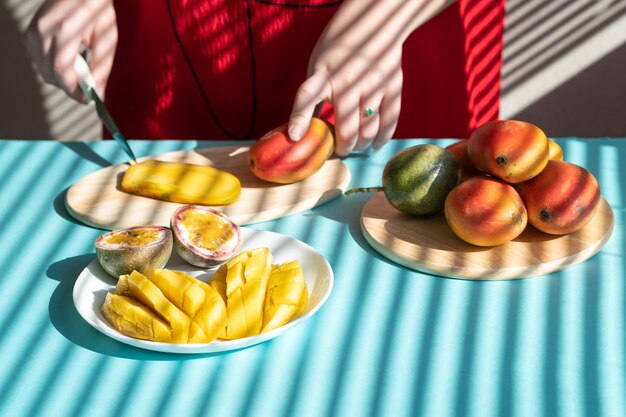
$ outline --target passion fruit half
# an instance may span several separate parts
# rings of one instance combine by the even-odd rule
[[[117,279],[122,275],[129,274],[134,270],[142,273],[149,269],[161,269],[166,265],[171,255],[173,246],[173,236],[171,230],[167,227],[155,225],[140,226],[119,230],[115,230],[97,237],[95,244],[96,256],[100,264],[107,273]]]
[[[198,206],[184,206],[177,209],[171,217],[171,228],[174,234],[174,247],[182,259],[195,266],[206,268],[224,263],[234,255],[240,249],[242,242],[241,232],[239,226],[225,215],[208,207]]]

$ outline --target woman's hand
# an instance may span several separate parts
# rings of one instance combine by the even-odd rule
[[[99,93],[103,93],[111,70],[117,41],[117,33],[116,18],[112,0],[46,0],[35,15],[26,32],[26,47],[37,69],[45,81],[62,89],[71,97],[79,101],[85,100],[78,84],[78,79],[74,69],[74,62],[82,46],[89,48],[91,52],[90,66]]]
[[[342,157],[355,150],[362,150],[371,147],[378,149],[391,139],[397,125],[401,107],[402,75],[401,63],[403,43],[413,30],[428,20],[453,1],[447,0],[345,0],[321,36],[312,54],[309,65],[309,75],[297,92],[289,123],[289,133],[292,139],[297,140],[306,132],[317,105],[321,102],[332,103],[335,115],[336,153]]]

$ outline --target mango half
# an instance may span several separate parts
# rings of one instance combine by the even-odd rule
[[[122,334],[135,338],[153,341],[182,344],[191,343],[211,343],[226,327],[227,313],[225,304],[218,292],[207,284],[183,272],[164,269],[147,270],[147,276],[135,271],[130,274],[120,276],[114,292],[108,292],[100,311],[108,323]]]
[[[209,208],[201,206],[184,206],[179,208],[172,214],[170,224],[174,234],[174,247],[182,259],[197,267],[206,268],[221,264],[229,259],[238,251],[242,244],[241,231],[237,224],[221,213]]]
[[[156,225],[140,226],[124,229],[111,231],[98,237],[95,242],[96,258],[104,270],[116,280],[121,275],[129,274],[134,270],[142,272],[148,269],[163,268],[167,263],[171,255],[173,247],[173,235],[169,228]]]
[[[175,162],[152,160],[147,160],[130,166],[124,173],[121,184],[122,190],[129,193],[161,200],[187,204],[225,205],[239,201],[241,188],[240,180],[234,175],[210,166],[199,165],[182,162]]]

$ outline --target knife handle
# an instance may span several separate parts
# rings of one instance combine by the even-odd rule
[[[90,70],[90,68],[86,60],[80,52],[76,57],[74,64],[74,69],[78,77],[78,83],[80,87],[88,102],[92,101],[93,99],[91,91],[97,92],[96,87],[95,80]]]

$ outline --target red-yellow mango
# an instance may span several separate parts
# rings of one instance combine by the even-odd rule
[[[543,131],[535,125],[527,122],[511,120],[497,120],[486,123],[474,130],[470,136],[468,146],[468,155],[474,166],[484,173],[492,175],[509,183],[517,183],[525,181],[537,175],[546,165],[549,158],[549,148],[548,139]]]
[[[552,160],[558,160],[563,161],[564,157],[562,149],[558,143],[557,143],[553,140],[549,139],[548,141],[549,147],[549,159]]]
[[[555,160],[550,160],[542,172],[528,181],[515,185],[528,211],[529,223],[538,229],[546,233],[559,235],[574,232],[585,226],[591,219],[599,206],[601,195],[598,183],[594,176],[584,168],[568,162]]]
[[[330,123],[317,118],[313,118],[307,131],[299,141],[292,141],[287,132],[287,123],[267,133],[250,148],[248,162],[250,169],[255,176],[266,181],[285,184],[297,182],[305,179],[317,172],[332,154],[335,146],[334,128]]]
[[[472,163],[469,158],[468,151],[468,145],[469,141],[466,139],[464,139],[447,146],[445,149],[453,154],[456,158],[459,164],[460,168],[460,180],[464,181],[474,176],[482,174]]]
[[[466,180],[453,188],[446,198],[444,209],[446,220],[455,234],[466,242],[479,246],[493,246],[505,243],[515,238],[521,234],[527,225],[527,213],[521,198],[511,185],[495,178],[484,176],[476,176]]]

